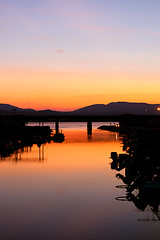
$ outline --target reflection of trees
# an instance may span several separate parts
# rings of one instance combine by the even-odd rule
[[[126,196],[115,198],[118,200],[125,200],[133,202],[136,207],[142,211],[146,210],[148,205],[150,208],[158,218],[160,221],[160,213],[159,209],[160,203],[160,154],[159,150],[160,140],[160,133],[157,129],[157,131],[146,131],[138,132],[126,135],[123,139],[123,150],[126,151],[126,154],[117,154],[116,152],[112,152],[111,155],[112,162],[111,163],[111,168],[117,171],[116,177],[122,180],[125,185],[120,185],[116,187],[125,187],[126,191]],[[119,173],[123,168],[124,174]]]
[[[6,157],[2,157],[1,155],[1,162],[8,161],[6,162],[11,161],[13,161],[17,163],[18,162],[42,162],[46,159],[45,158],[44,152],[45,144],[46,143],[41,144],[41,146],[37,146],[39,150],[37,152],[37,156],[32,157],[32,155],[30,153],[32,150],[32,148],[33,146],[28,148],[28,146],[23,149],[15,150],[14,153],[13,153]],[[29,155],[27,157],[27,153],[29,153]]]
[[[0,151],[1,161],[9,161],[9,160],[17,162],[20,161],[28,161],[26,162],[33,161],[39,161],[44,160],[44,146],[47,141],[48,143],[47,139],[43,139],[33,138],[29,141],[29,139],[27,142],[22,140],[16,141],[17,140],[11,141],[12,140],[3,142],[0,143]],[[28,157],[30,158],[22,158],[23,153],[27,153],[32,151],[33,145],[37,145],[37,146],[39,149],[38,154],[39,152],[39,156],[36,158]]]
[[[15,161],[19,161],[23,159],[21,159],[21,154],[25,152],[28,152],[29,148],[31,152],[34,143],[38,146],[39,150],[39,155],[38,159],[40,160],[44,160],[44,144],[46,143],[50,143],[51,141],[58,142],[62,143],[64,140],[64,135],[63,133],[53,134],[52,131],[49,126],[25,126],[23,117],[21,116],[11,116],[13,117],[0,118],[0,155],[1,161],[5,161],[7,157],[12,157]]]

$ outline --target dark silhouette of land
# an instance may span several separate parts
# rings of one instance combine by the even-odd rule
[[[126,188],[126,194],[115,199],[122,201],[129,201],[133,203],[139,210],[144,211],[149,205],[151,211],[157,216],[157,220],[160,220],[160,209],[159,211],[160,203],[160,159],[159,157],[160,131],[154,131],[140,131],[142,132],[133,131],[125,136],[123,139],[123,151],[126,151],[126,154],[117,154],[117,152],[112,152],[111,155],[112,162],[111,163],[111,169],[115,170],[119,173],[115,174],[117,178],[123,180],[121,181],[125,184],[116,186],[118,188]],[[156,219],[150,219],[141,219],[141,221],[153,221]],[[123,171],[121,174],[121,169]]]
[[[92,122],[113,122],[112,126],[103,126],[99,129],[121,132],[119,133],[129,133],[133,131],[138,131],[155,130],[160,132],[160,111],[158,110],[159,106],[158,104],[135,103],[119,102],[104,105],[100,104],[89,106],[70,112],[61,112],[48,110],[38,111],[31,109],[24,109],[16,107],[11,105],[5,104],[0,104],[0,130],[1,134],[0,139],[0,146],[1,150],[5,148],[7,150],[1,155],[5,155],[7,151],[10,153],[13,149],[19,148],[19,145],[33,144],[33,139],[36,139],[38,146],[47,141],[63,142],[65,138],[63,133],[59,129],[59,122],[87,122],[87,132],[88,136],[92,136]],[[43,126],[43,122],[55,122],[55,132],[53,135],[49,125],[48,128]],[[26,124],[28,122],[39,122],[39,127],[27,127]],[[11,142],[11,149],[10,147]]]
[[[121,133],[129,132],[135,129],[152,129],[150,128],[159,129],[160,127],[160,117],[159,104],[134,103],[122,102],[113,102],[106,105],[102,104],[98,104],[89,106],[69,112],[62,112],[58,111],[46,110],[37,111],[33,109],[24,109],[16,107],[11,105],[5,104],[0,104],[0,124],[5,121],[9,121],[22,123],[25,125],[26,122],[38,122],[43,124],[43,122],[56,122],[56,133],[59,133],[59,122],[87,122],[87,129],[88,135],[92,135],[92,122],[115,122],[114,126],[101,126],[100,129],[120,132]],[[118,129],[116,122],[119,122]]]
[[[160,104],[155,104],[139,103],[119,102],[112,102],[106,105],[102,104],[97,104],[88,106],[72,111],[67,112],[59,111],[53,111],[48,109],[44,110],[37,111],[33,109],[24,109],[20,108],[7,104],[0,104],[0,115],[10,115],[8,114],[31,116],[83,116],[118,116],[124,114],[145,115],[160,115],[160,111],[157,110],[160,105]]]

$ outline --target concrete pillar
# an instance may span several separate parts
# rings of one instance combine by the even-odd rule
[[[60,121],[56,120],[55,125],[56,134],[60,133],[59,132],[59,122]]]
[[[87,124],[87,133],[88,135],[92,135],[92,121],[88,121]]]

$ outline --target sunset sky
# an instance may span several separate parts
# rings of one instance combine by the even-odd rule
[[[6,103],[25,108],[44,109],[49,108],[55,110],[67,110],[76,109],[88,105],[101,103],[106,104],[112,101],[122,101],[160,103],[160,0],[154,0],[45,0],[0,0],[0,86],[0,103]]]

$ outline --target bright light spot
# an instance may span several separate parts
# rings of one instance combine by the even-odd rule
[[[158,107],[157,110],[160,111],[160,107]]]

